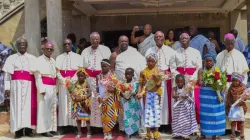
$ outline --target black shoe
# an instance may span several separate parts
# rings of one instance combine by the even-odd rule
[[[58,131],[54,132],[56,131],[51,131],[50,133],[55,136],[60,135],[62,134]]]
[[[30,133],[28,134],[25,135],[31,138],[35,137],[35,134],[33,133]]]
[[[23,136],[19,134],[15,134],[14,139],[19,139]]]
[[[53,137],[53,134],[52,134],[48,132],[46,133],[42,133],[41,135],[45,137]]]

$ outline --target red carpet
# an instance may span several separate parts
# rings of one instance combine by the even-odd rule
[[[67,134],[62,138],[59,140],[75,140],[76,134],[74,134],[70,133],[72,134]],[[112,133],[113,139],[114,140],[127,140],[126,136],[122,135],[119,135],[114,133],[113,135]],[[91,140],[103,140],[104,136],[103,134],[95,134],[91,136]],[[82,137],[79,139],[77,140],[90,140],[85,136],[87,136],[85,132]]]

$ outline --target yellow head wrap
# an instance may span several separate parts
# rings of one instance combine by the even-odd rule
[[[86,77],[88,77],[88,73],[86,72],[84,68],[80,68],[77,70],[77,74],[81,72],[85,74]]]

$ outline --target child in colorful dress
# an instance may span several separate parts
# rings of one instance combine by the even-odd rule
[[[124,116],[123,121],[125,129],[126,134],[130,137],[130,136],[138,131],[141,125],[140,120],[141,113],[141,109],[140,104],[138,100],[135,96],[137,94],[138,90],[139,83],[137,82],[133,79],[134,75],[134,69],[130,68],[127,68],[125,71],[125,77],[127,81],[126,82],[119,85],[120,94],[122,98],[121,97],[123,108]],[[139,137],[139,134],[137,133],[138,134],[137,136]]]
[[[193,133],[198,131],[198,126],[196,121],[195,112],[195,106],[194,102],[190,96],[193,94],[189,93],[184,93],[186,92],[185,87],[185,80],[184,75],[180,74],[178,74],[177,76],[176,74],[175,81],[177,86],[173,88],[172,92],[173,98],[176,100],[174,101],[173,116],[172,125],[173,137],[181,137],[186,140],[190,140],[189,135]]]
[[[81,131],[81,121],[86,121],[87,127],[87,136],[88,138],[91,136],[90,127],[89,117],[90,113],[89,105],[90,101],[89,96],[90,98],[90,93],[88,93],[88,86],[86,80],[87,76],[88,76],[85,70],[81,68],[77,70],[77,74],[78,80],[76,83],[73,90],[69,92],[72,99],[72,119],[75,119],[77,123],[78,134],[77,134],[76,138],[80,138],[82,134]]]
[[[229,89],[228,89],[226,105],[226,113],[229,118],[229,119],[231,122],[231,128],[232,132],[231,136],[231,140],[235,140],[236,135],[235,132],[236,127],[238,127],[239,126],[241,131],[240,138],[240,140],[245,140],[244,131],[244,122],[245,120],[244,115],[245,115],[247,111],[247,107],[245,103],[245,102],[242,101],[238,103],[235,107],[232,106],[240,97],[243,93],[245,91],[246,87],[243,83],[244,77],[243,75],[237,73],[233,73],[231,79],[232,77],[232,83]],[[231,112],[233,108],[239,108],[240,111],[238,111],[242,113],[238,114],[242,117],[237,119],[232,119],[228,116],[230,113],[234,113],[235,112]]]
[[[139,81],[139,88],[137,96],[138,99],[143,98],[145,106],[145,126],[147,130],[146,138],[144,139],[149,140],[152,138],[156,140],[160,140],[161,138],[160,134],[158,130],[161,124],[161,111],[160,106],[162,90],[161,85],[162,81],[163,80],[156,75],[160,73],[159,69],[156,67],[157,61],[157,55],[153,53],[152,53],[147,56],[146,57],[147,63],[147,67],[143,70],[141,71]],[[153,129],[153,134],[152,132]]]
[[[103,127],[104,137],[105,140],[108,140],[112,139],[112,132],[111,132],[115,125],[118,120],[119,111],[120,107],[119,102],[119,92],[117,89],[117,87],[119,83],[118,79],[111,73],[110,69],[110,65],[109,60],[105,59],[101,61],[102,73],[98,76],[97,81],[97,82],[99,86],[99,93],[98,100],[100,104],[101,114],[102,123]]]

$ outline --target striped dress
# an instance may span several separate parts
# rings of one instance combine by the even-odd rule
[[[193,133],[198,131],[198,127],[195,115],[195,105],[193,100],[190,97],[184,100],[181,99],[179,99],[183,101],[179,102],[176,106],[177,100],[174,102],[173,115],[172,125],[173,137],[181,136],[182,137],[186,137]],[[184,88],[182,89],[176,89],[176,93],[179,97],[184,92]]]
[[[219,102],[216,91],[215,91],[208,87],[202,87],[200,91],[200,124],[201,134],[207,136],[219,136],[225,134],[226,125],[226,121],[225,108],[224,102],[222,103]]]

